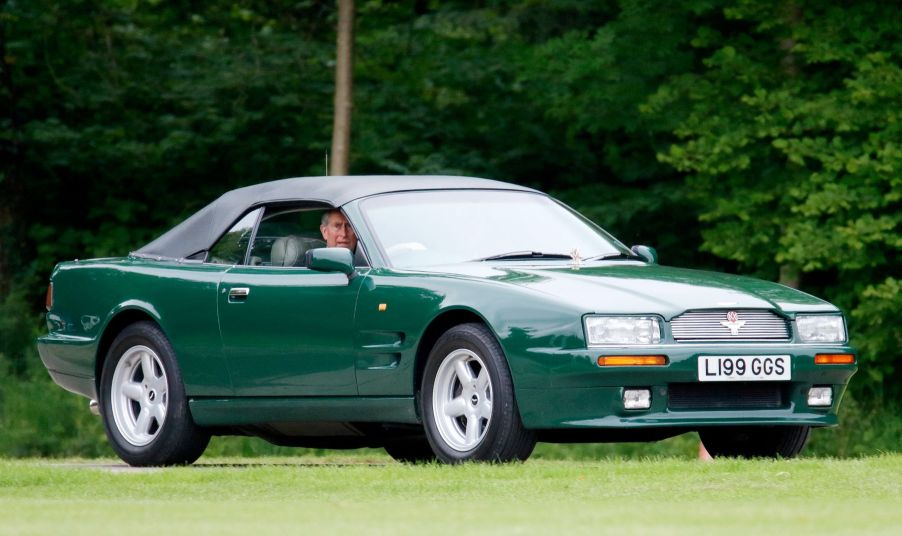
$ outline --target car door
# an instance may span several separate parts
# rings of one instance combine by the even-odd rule
[[[303,249],[318,246],[309,229],[294,229],[286,223],[291,212],[279,211],[266,210],[275,214],[269,219],[265,215],[258,228],[247,263],[230,268],[221,279],[218,294],[218,307],[223,346],[235,394],[239,396],[344,396],[357,394],[353,345],[355,304],[363,276],[351,277],[339,272],[319,272],[295,264],[303,262]],[[296,244],[288,249],[293,257],[289,263],[284,244],[286,240]],[[273,263],[275,249],[281,250],[279,262]]]

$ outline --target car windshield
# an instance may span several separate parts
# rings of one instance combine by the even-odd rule
[[[512,260],[559,259],[569,261],[574,253],[582,259],[605,256],[617,257],[629,254],[629,250],[592,223],[545,195],[526,192],[458,190],[447,191],[406,192],[372,197],[361,202],[361,209],[383,252],[393,267],[419,267],[482,260]]]

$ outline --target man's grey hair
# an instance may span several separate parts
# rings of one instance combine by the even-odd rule
[[[325,211],[322,216],[321,221],[321,226],[327,226],[329,218],[333,213],[341,214],[341,210],[334,208]]]

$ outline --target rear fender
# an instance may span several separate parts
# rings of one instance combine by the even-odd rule
[[[129,325],[139,321],[153,321],[166,333],[160,322],[160,315],[156,308],[150,303],[138,300],[129,300],[116,307],[110,314],[102,330],[95,357],[95,385],[99,393],[101,373],[110,347],[118,334]]]

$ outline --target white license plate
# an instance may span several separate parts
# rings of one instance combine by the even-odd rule
[[[789,355],[756,355],[752,356],[698,356],[698,378],[700,382],[709,381],[787,381],[791,379],[791,360]]]

